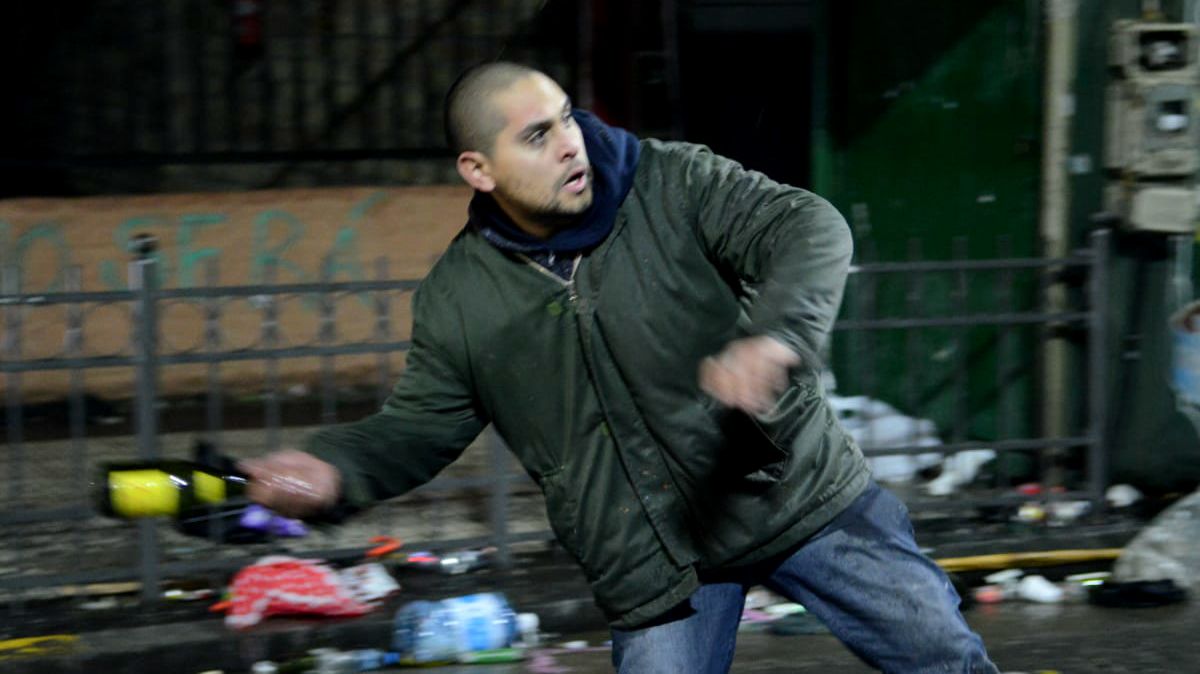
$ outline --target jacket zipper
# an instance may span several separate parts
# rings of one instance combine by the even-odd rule
[[[568,291],[568,300],[570,304],[576,305],[578,301],[578,294],[575,282],[575,275],[581,261],[582,256],[577,254],[574,258],[572,265],[571,275],[569,279],[564,279],[555,274],[523,253],[516,253],[522,260],[543,275],[566,287]]]

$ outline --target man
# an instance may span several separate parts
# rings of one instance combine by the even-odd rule
[[[699,146],[638,139],[574,108],[560,87],[544,74],[516,64],[494,63],[467,72],[447,95],[447,127],[462,178],[475,189],[468,222],[414,296],[414,333],[405,371],[380,413],[315,434],[306,452],[285,451],[247,464],[253,498],[290,514],[310,514],[340,502],[357,509],[428,482],[491,421],[545,494],[549,518],[560,543],[579,561],[613,630],[614,665],[623,673],[728,671],[746,590],[761,583],[806,606],[863,660],[888,672],[994,672],[981,643],[957,612],[958,598],[945,575],[917,549],[903,504],[871,481],[863,456],[836,421],[820,388],[818,352],[837,314],[851,253],[848,227],[831,205],[811,193],[771,181]]]

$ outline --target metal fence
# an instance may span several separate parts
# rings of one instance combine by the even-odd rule
[[[90,465],[99,458],[150,458],[187,450],[163,447],[162,403],[155,386],[166,367],[204,366],[210,385],[203,396],[198,433],[225,449],[247,448],[247,436],[231,437],[220,370],[259,362],[265,383],[255,437],[259,449],[273,449],[290,442],[281,411],[287,401],[279,380],[280,361],[313,357],[321,363],[314,422],[337,420],[339,404],[333,364],[337,357],[369,356],[377,360],[373,405],[385,397],[396,370],[392,357],[409,347],[394,319],[395,305],[416,286],[417,280],[391,280],[382,261],[374,281],[215,287],[216,271],[210,267],[208,286],[173,289],[159,288],[152,238],[140,238],[137,257],[129,264],[129,291],[83,292],[77,272],[70,275],[65,292],[30,294],[20,292],[17,269],[4,269],[0,298],[3,330],[0,359],[5,395],[4,507],[0,511],[0,529],[9,543],[0,556],[0,593],[16,606],[31,597],[101,582],[140,581],[143,598],[154,599],[164,579],[232,570],[250,560],[245,550],[196,541],[181,543],[162,522],[121,523],[96,517],[89,490]],[[1063,259],[1010,258],[867,263],[853,267],[844,312],[835,327],[834,361],[850,359],[842,369],[840,388],[877,396],[888,390],[906,392],[897,405],[919,415],[930,391],[951,401],[943,444],[932,446],[893,441],[887,448],[864,442],[870,457],[958,452],[982,448],[1034,456],[1043,477],[1070,452],[1081,453],[1082,487],[1051,495],[1055,499],[1085,498],[1100,505],[1106,483],[1104,423],[1107,233],[1097,232],[1086,249]],[[447,472],[412,497],[432,500],[414,516],[411,501],[386,516],[399,520],[446,517],[448,494],[473,492],[484,512],[482,526],[464,536],[461,528],[437,528],[424,544],[448,547],[493,544],[503,565],[513,542],[550,540],[536,488],[516,466],[498,439],[490,435],[462,473]],[[997,414],[993,434],[972,427],[971,374],[992,370],[997,408],[1016,414],[1037,401],[1013,401],[1014,374],[1047,340],[1067,338],[1081,335],[1087,351],[1080,376],[1087,384],[1080,431],[1057,437],[1009,432],[1016,427]],[[84,375],[108,368],[132,369],[137,373],[131,411],[133,436],[104,442],[90,436]],[[57,443],[26,439],[30,409],[22,399],[22,380],[58,371],[70,372],[69,392]],[[127,307],[131,338],[119,353],[95,354],[82,340],[90,306]],[[183,300],[204,312],[204,342],[185,349],[163,348],[159,320],[163,307]],[[30,359],[22,345],[29,313],[55,308],[65,312],[64,333],[39,339],[62,339],[61,354]],[[321,328],[312,343],[292,344],[279,334],[278,308],[288,298],[308,298],[318,307]],[[230,302],[252,301],[261,325],[256,343],[231,348],[223,341],[222,318]],[[347,298],[369,301],[376,325],[371,339],[346,342],[337,336],[338,302]],[[938,499],[911,499],[912,509],[965,509],[1014,501],[1003,479],[990,491],[969,491]],[[1082,283],[1075,309],[1045,313],[1036,305],[1047,278],[1075,274]],[[297,553],[333,557],[361,554],[365,539],[318,537]],[[887,376],[885,336],[899,337],[902,376]],[[944,313],[932,292],[936,278],[949,279]],[[880,300],[898,292],[901,299],[893,316],[879,308]],[[252,550],[298,550],[280,540]],[[972,300],[972,288],[991,288],[991,296]],[[526,510],[515,529],[512,508],[520,503]],[[921,354],[945,352],[930,368]],[[1024,301],[1017,295],[1022,284],[1034,287]],[[974,351],[968,346],[982,335],[984,348]]]

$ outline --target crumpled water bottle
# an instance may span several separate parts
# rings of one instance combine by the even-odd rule
[[[463,653],[504,648],[511,646],[517,635],[517,616],[502,593],[480,593],[436,601],[414,601],[400,608],[394,618],[393,650],[400,653],[402,664],[424,664],[454,661]]]

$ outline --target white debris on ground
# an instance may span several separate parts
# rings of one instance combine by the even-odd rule
[[[888,403],[865,396],[839,396],[830,394],[828,398],[842,425],[861,448],[868,451],[895,448],[917,448],[942,446],[935,423],[931,420],[904,415]],[[868,457],[876,481],[892,483],[912,481],[920,472],[941,465],[941,475],[922,486],[930,495],[946,495],[971,482],[985,463],[997,456],[992,449],[962,451],[948,456],[938,452]]]

